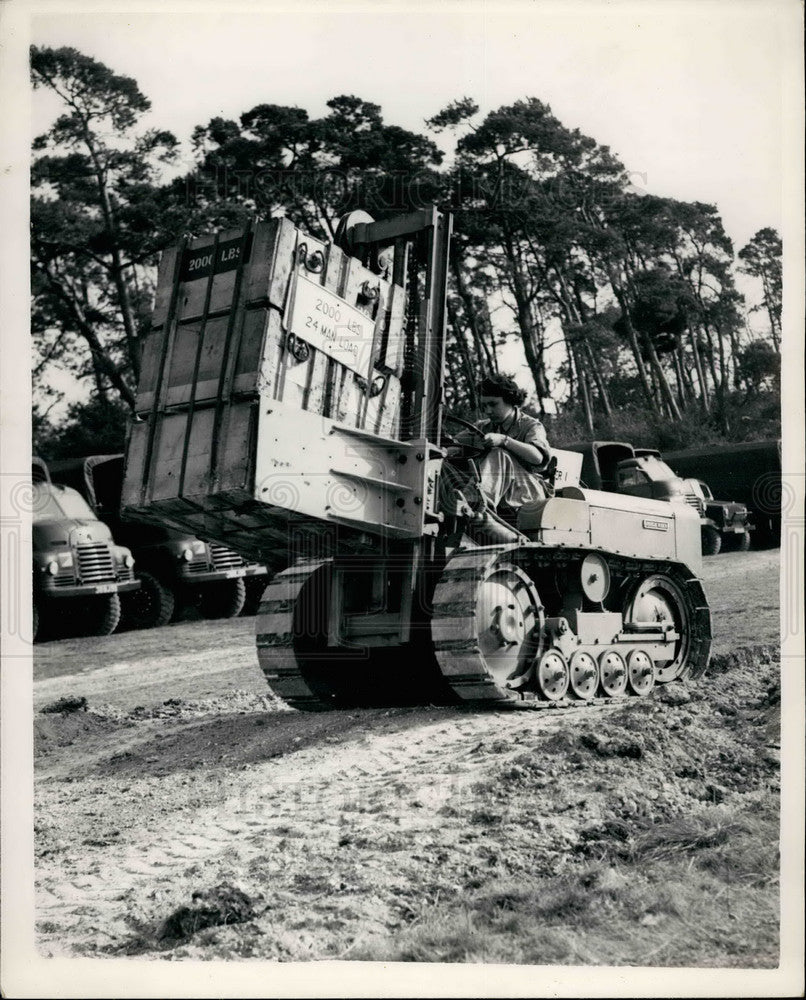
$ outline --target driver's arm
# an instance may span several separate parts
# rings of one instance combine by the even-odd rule
[[[491,446],[502,448],[527,466],[542,466],[548,459],[548,452],[537,445],[530,442],[522,442],[506,435],[495,433],[489,433],[485,435],[485,439]]]
[[[551,454],[545,432],[541,425],[537,424],[530,430],[527,441],[521,441],[503,434],[490,433],[484,437],[493,447],[501,447],[526,466],[536,469],[545,465],[548,461]]]

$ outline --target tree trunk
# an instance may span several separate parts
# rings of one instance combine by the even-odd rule
[[[462,369],[464,374],[469,402],[471,407],[474,411],[478,411],[478,400],[476,385],[479,379],[478,374],[474,372],[465,337],[455,308],[449,301],[447,306],[451,328],[453,332],[455,343],[462,362]]]
[[[530,299],[521,268],[521,263],[515,251],[512,235],[504,225],[502,245],[509,270],[516,307],[516,316],[527,363],[531,372],[541,411],[544,412],[543,399],[546,392],[547,382],[542,354],[542,339],[534,321],[530,306]]]
[[[110,243],[111,266],[107,267],[115,287],[124,328],[129,363],[136,380],[140,379],[140,360],[139,341],[135,324],[127,282],[121,257],[115,218],[112,202],[106,181],[106,172],[99,159],[88,128],[85,133],[84,140],[93,163],[101,210]]]
[[[589,342],[585,339],[584,346],[587,360],[590,362],[590,368],[594,382],[597,388],[604,412],[608,422],[612,422],[612,409],[608,392],[595,358]]]
[[[87,341],[91,354],[93,366],[102,372],[109,380],[111,384],[119,393],[124,402],[134,411],[135,396],[113,361],[109,358],[95,332],[84,316],[81,307],[50,271],[45,269],[49,285],[72,319],[77,332]]]
[[[701,404],[705,413],[710,413],[710,407],[708,393],[708,388],[695,332],[693,325],[689,325],[688,329],[690,338],[694,362],[701,395]]]
[[[771,330],[772,339],[775,351],[780,354],[780,344],[778,324],[772,301],[773,296],[770,287],[766,271],[762,268],[761,274],[764,304],[767,312]]]
[[[656,416],[660,416],[660,412],[649,382],[640,349],[636,332],[631,319],[628,302],[622,289],[613,284],[614,291],[621,310],[621,315],[636,364],[640,383],[652,411]]]
[[[575,349],[571,348],[576,367],[579,390],[585,416],[586,426],[590,435],[594,437],[594,423],[590,397],[589,382],[587,373],[581,359]]]
[[[490,356],[482,321],[478,315],[472,293],[468,287],[463,273],[462,264],[455,253],[451,254],[450,263],[457,292],[463,306],[465,318],[472,335],[476,350],[479,355],[484,354],[487,368],[478,372],[479,378],[491,371],[495,371],[495,366]]]

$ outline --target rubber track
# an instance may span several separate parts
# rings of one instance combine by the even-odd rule
[[[511,552],[514,557],[530,550],[514,546],[498,546],[493,550],[489,548],[456,554],[449,561],[434,593],[431,629],[436,657],[444,676],[456,695],[463,701],[508,703],[529,708],[560,708],[581,703],[570,698],[555,702],[523,698],[516,692],[508,693],[499,687],[486,669],[479,646],[476,626],[475,609],[479,585],[502,553]],[[633,567],[642,574],[664,573],[681,588],[688,601],[691,619],[689,652],[686,665],[678,676],[699,676],[707,665],[711,641],[710,614],[701,582],[680,565],[652,561],[626,562],[624,567]],[[586,704],[612,704],[612,698],[595,698]],[[569,561],[574,553],[568,552]]]
[[[309,686],[300,670],[294,650],[294,610],[297,599],[304,585],[314,573],[326,564],[325,561],[298,563],[274,576],[262,595],[256,618],[256,639],[258,659],[261,668],[271,689],[293,707],[307,710],[332,707],[320,699]]]
[[[475,622],[475,611],[478,586],[502,554],[523,555],[524,547],[500,545],[453,555],[435,589],[431,629],[436,659],[444,677],[459,700],[491,704],[495,703],[533,709],[606,704],[612,704],[613,699],[598,697],[584,703],[571,698],[550,702],[503,691],[486,670],[479,648]],[[265,590],[259,606],[256,622],[258,661],[270,687],[292,707],[307,710],[328,709],[334,707],[310,687],[297,661],[294,649],[294,608],[298,597],[308,579],[329,561],[325,560],[296,564],[275,576]],[[645,574],[664,573],[678,585],[688,600],[691,619],[689,652],[686,666],[679,676],[699,676],[707,666],[711,642],[710,614],[701,582],[682,566],[663,562],[618,560],[620,564]],[[567,552],[557,562],[572,558],[573,552]]]

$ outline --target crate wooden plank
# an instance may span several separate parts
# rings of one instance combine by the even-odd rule
[[[246,311],[245,326],[245,336],[260,338],[257,373],[247,371],[235,376],[233,391],[252,391],[252,386],[259,395],[275,399],[278,388],[278,378],[283,350],[284,336],[282,328],[280,312],[275,308],[260,308]],[[251,332],[246,333],[247,326]]]
[[[143,340],[141,358],[141,371],[135,399],[135,410],[139,415],[149,412],[154,404],[164,337],[167,329],[163,326],[158,329],[150,331]]]
[[[150,496],[152,500],[162,500],[178,496],[184,441],[188,415],[183,412],[169,414],[163,413],[159,415],[151,464],[150,475],[151,481]]]
[[[242,335],[235,370],[233,391],[240,393],[257,391],[258,381],[264,347],[264,341],[268,320],[268,311],[264,308],[244,310]]]
[[[251,453],[254,446],[254,439],[256,431],[257,403],[252,401],[231,402],[229,419],[226,430],[225,446],[222,451],[219,469],[219,490],[251,489],[254,465]]]
[[[175,246],[164,251],[162,255],[158,266],[157,285],[151,323],[152,328],[158,328],[164,325],[170,305],[172,290],[172,280],[179,248]]]
[[[148,440],[148,424],[144,422],[133,422],[130,427],[126,452],[125,475],[121,499],[122,506],[139,505],[142,500],[142,486],[145,470],[144,466]]]
[[[188,442],[183,491],[184,496],[207,493],[210,485],[210,464],[211,460],[215,411],[213,407],[195,408],[192,417]]]
[[[297,230],[289,220],[282,218],[258,225],[255,232],[245,293],[245,302],[252,303],[258,301],[268,300],[268,304],[283,309],[289,279],[292,269],[297,237]]]
[[[190,401],[192,393],[193,376],[199,337],[203,335],[195,396],[197,401],[213,398],[216,394],[221,373],[227,317],[217,317],[208,320],[203,331],[200,321],[179,325],[175,335],[168,377],[168,389],[166,395],[166,405],[170,406]]]

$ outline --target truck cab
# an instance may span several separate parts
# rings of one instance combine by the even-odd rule
[[[622,442],[593,442],[585,445],[571,446],[571,450],[583,453],[582,479],[588,487],[617,493],[676,503],[684,503],[696,510],[700,518],[702,551],[704,555],[714,555],[719,552],[724,541],[728,547],[748,549],[750,540],[747,508],[742,504],[714,499],[706,484],[700,481],[680,478],[662,458],[661,454],[657,449],[637,448]]]
[[[140,585],[134,574],[134,559],[129,548],[115,543],[109,527],[100,521],[81,495],[72,488],[52,483],[45,462],[36,458],[32,463],[32,541],[34,638],[44,631],[56,638],[65,635],[110,635],[118,625],[121,615],[120,595],[136,592]]]
[[[163,625],[176,618],[184,606],[196,606],[205,618],[235,617],[243,609],[247,594],[246,581],[258,583],[268,574],[266,565],[247,561],[226,546],[207,542],[156,519],[149,523],[137,522],[123,518],[119,512],[124,470],[124,455],[116,454],[91,456],[54,463],[51,470],[54,478],[77,488],[119,539],[132,548],[137,562],[137,576],[141,583],[141,590],[123,603],[124,623],[130,627],[147,628]]]

